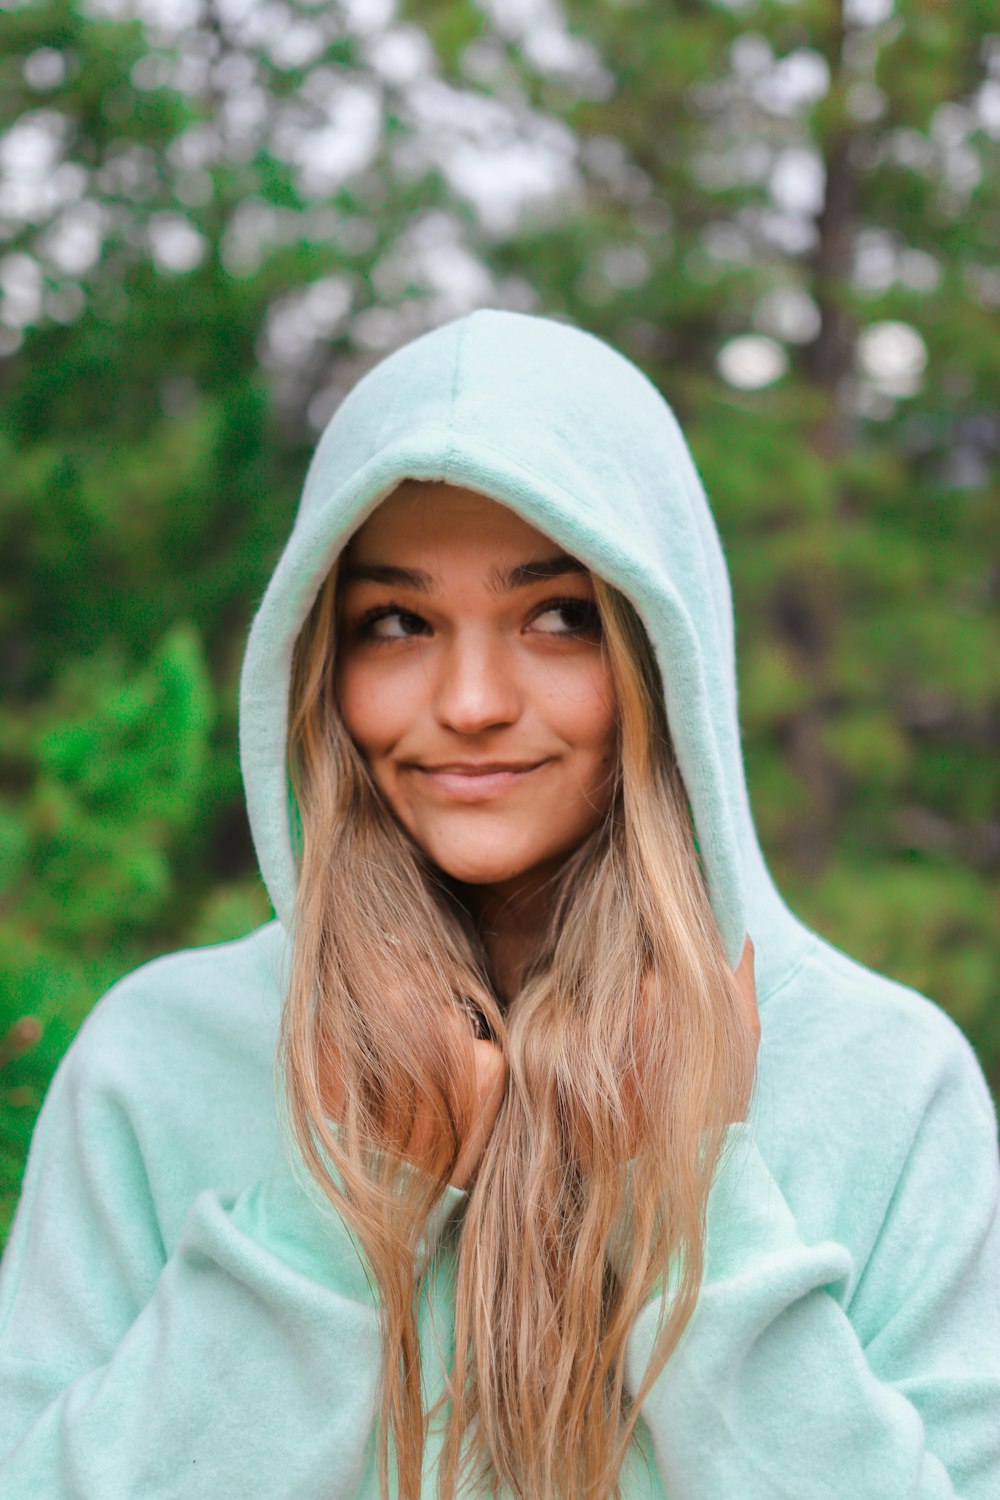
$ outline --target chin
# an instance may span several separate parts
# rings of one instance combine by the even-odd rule
[[[527,879],[536,874],[555,872],[576,846],[579,840],[568,845],[562,843],[540,848],[524,849],[515,855],[509,849],[492,854],[481,847],[472,855],[469,847],[458,849],[426,847],[424,852],[447,877],[461,884],[476,887],[500,887]]]
[[[463,884],[482,886],[501,884],[517,879],[552,857],[551,850],[529,851],[515,855],[509,849],[495,852],[483,848],[481,841],[477,849],[475,836],[471,835],[461,848],[442,847],[431,843],[421,845],[426,856],[448,877]]]
[[[535,861],[512,863],[495,863],[479,861],[436,859],[431,857],[445,875],[461,884],[486,887],[505,884],[528,874],[537,865]]]
[[[476,887],[504,886],[546,871],[553,873],[592,831],[591,827],[539,828],[545,816],[542,812],[528,825],[516,830],[520,837],[511,837],[515,831],[510,826],[498,827],[481,818],[457,820],[457,826],[442,828],[440,823],[428,827],[415,820],[407,827],[410,837],[425,856],[448,878],[461,884]],[[540,843],[538,838],[540,831],[546,835]]]

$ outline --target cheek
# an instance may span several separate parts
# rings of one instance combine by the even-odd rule
[[[608,665],[600,661],[581,666],[574,679],[563,684],[560,692],[551,696],[551,711],[566,739],[581,751],[604,759],[615,752],[618,734],[618,709],[613,679]]]
[[[372,761],[391,747],[404,733],[418,711],[412,685],[407,683],[406,676],[381,670],[379,664],[349,659],[341,665],[337,678],[337,696],[342,718],[353,740],[366,759]]]

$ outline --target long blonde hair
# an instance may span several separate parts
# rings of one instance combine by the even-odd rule
[[[290,765],[301,822],[300,870],[290,984],[282,1019],[280,1057],[289,1122],[308,1169],[359,1241],[377,1297],[383,1346],[377,1471],[382,1495],[388,1497],[391,1445],[400,1500],[420,1500],[428,1420],[451,1403],[437,1470],[439,1500],[451,1500],[467,1489],[508,1487],[523,1500],[603,1500],[620,1495],[620,1471],[645,1397],[691,1317],[702,1275],[707,1197],[727,1126],[744,1113],[753,1073],[754,1043],[709,905],[695,851],[687,802],[670,746],[658,672],[646,632],[626,598],[595,576],[594,586],[617,692],[620,748],[616,794],[608,818],[566,862],[553,893],[551,923],[516,993],[500,1006],[480,943],[441,879],[391,816],[338,714],[333,670],[338,600],[336,567],[318,597],[295,649],[289,741]],[[472,1119],[472,1041],[440,1023],[455,1005],[482,1016],[508,1061],[508,1086],[468,1199],[456,1244],[454,1366],[444,1394],[430,1413],[424,1410],[417,1310],[430,1263],[422,1239],[428,1215],[445,1190]],[[631,1397],[625,1385],[626,1342],[641,1307],[659,1295],[658,1335],[641,1387]],[[440,1122],[420,1171],[409,1167],[385,1142],[405,1140],[418,1112]],[[337,1130],[330,1130],[327,1080],[339,1068],[345,1102]]]

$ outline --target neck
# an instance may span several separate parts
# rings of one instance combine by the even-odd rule
[[[487,955],[502,999],[508,999],[516,993],[530,958],[543,938],[550,914],[555,869],[545,866],[506,881],[490,885],[462,885],[458,889],[459,898],[471,916]]]

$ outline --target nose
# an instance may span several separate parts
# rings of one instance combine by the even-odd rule
[[[514,723],[521,713],[522,703],[512,651],[503,638],[485,629],[458,631],[441,655],[434,695],[435,712],[440,723],[458,733],[471,735]]]

